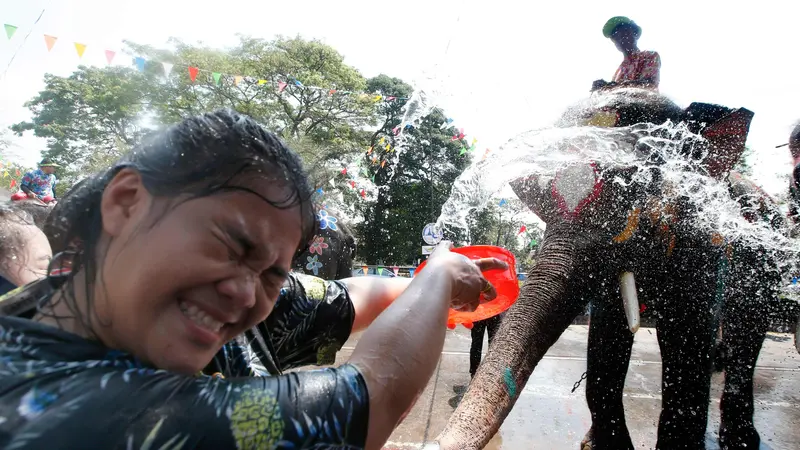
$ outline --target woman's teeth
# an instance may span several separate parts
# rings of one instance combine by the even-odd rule
[[[217,334],[224,324],[214,319],[198,308],[185,302],[180,302],[179,306],[184,315],[194,322],[197,325]]]

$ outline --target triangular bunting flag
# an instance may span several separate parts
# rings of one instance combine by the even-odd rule
[[[382,267],[378,267],[377,270],[379,276],[382,276],[384,268]]]
[[[397,266],[393,266],[392,269],[394,274],[397,276],[399,272],[399,267]]]
[[[15,179],[12,179],[10,185],[11,189],[12,188],[16,187],[17,183]]]
[[[363,267],[362,265],[362,270],[365,276],[366,275],[368,274],[368,266],[364,265]]]
[[[500,208],[501,207],[503,206],[507,203],[505,199],[501,199],[499,203]]]
[[[362,198],[366,198],[366,193],[364,189],[361,189],[361,190],[360,194]]]
[[[5,32],[6,30],[7,38],[10,40],[14,34],[17,29],[17,27],[9,24],[4,24]]]
[[[521,234],[527,231],[527,229],[525,225],[522,225],[519,230],[518,234]]]
[[[133,59],[139,71],[144,71],[145,67],[145,64],[146,60],[142,57],[137,57]]]
[[[411,268],[410,270],[409,268],[409,273],[411,278],[415,277],[414,276],[414,275],[416,268]]]
[[[304,86],[300,81],[295,79],[294,84],[297,86],[302,87]]]
[[[329,95],[332,95],[338,91],[335,89],[330,89],[328,92]]]
[[[330,179],[329,182],[333,187],[335,187],[335,183],[334,179]]]
[[[199,71],[199,68],[190,66],[188,69],[190,80],[193,82],[195,82],[197,76]]]
[[[234,85],[238,85],[242,81],[243,77],[238,75],[234,77]]]
[[[57,38],[53,36],[48,35],[44,35],[44,37],[48,51],[51,51],[57,40]]]
[[[114,58],[115,54],[115,52],[110,50],[105,50],[105,54],[107,61],[108,64],[110,65],[112,62]]]
[[[381,100],[382,98],[382,96],[380,95],[375,95],[377,96],[373,97],[373,102],[377,102]]]
[[[86,45],[84,44],[79,43],[75,42],[74,45],[79,58],[82,58],[86,48]]]
[[[286,88],[287,84],[286,82],[279,82],[278,87],[278,93],[280,93]]]
[[[171,72],[174,65],[171,63],[163,62],[162,64],[165,76],[169,76],[169,75]]]
[[[212,75],[216,85],[219,85],[220,83],[221,73],[215,72],[213,72]]]
[[[263,85],[267,83],[269,81],[264,79],[259,79],[258,81],[258,85]]]
[[[6,171],[3,173],[3,177],[6,178],[8,177],[8,171]]]
[[[386,101],[391,101],[396,99],[396,97],[394,96],[390,96],[386,98]]]
[[[18,178],[21,174],[21,173],[19,169],[16,169],[16,175]]]

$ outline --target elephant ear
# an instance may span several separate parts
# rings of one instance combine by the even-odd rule
[[[699,134],[707,140],[709,145],[709,151],[705,161],[705,165],[710,175],[715,178],[722,178],[732,170],[744,151],[749,129],[754,113],[744,108],[734,109],[703,103],[692,103],[685,111],[685,121],[692,132]]]

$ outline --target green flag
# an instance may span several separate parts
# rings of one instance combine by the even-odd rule
[[[14,34],[17,29],[17,27],[9,24],[4,24],[4,26],[8,39],[10,40]]]
[[[383,267],[378,267],[377,269],[379,277],[380,275],[381,277],[384,269]]]
[[[221,73],[213,72],[212,75],[215,81],[215,84],[219,86],[220,82]]]
[[[461,156],[465,154],[467,150],[466,149],[465,147],[461,147],[459,155]]]

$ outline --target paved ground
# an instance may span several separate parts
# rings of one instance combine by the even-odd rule
[[[486,449],[575,449],[590,425],[590,416],[585,403],[583,386],[571,394],[572,386],[585,370],[587,326],[575,325],[570,327],[538,366],[506,421]],[[763,439],[762,449],[800,449],[800,357],[794,347],[791,334],[770,333],[762,350],[756,372],[756,425]],[[449,332],[437,371],[413,410],[391,437],[386,449],[416,449],[424,440],[434,438],[442,430],[469,381],[469,330],[459,327]],[[644,328],[637,333],[633,350],[631,367],[627,378],[625,404],[628,425],[637,448],[653,449],[660,405],[661,363],[654,329]],[[717,449],[718,408],[723,378],[719,373],[714,376],[707,449]],[[348,358],[358,339],[357,335],[352,337],[340,353],[338,363]]]

